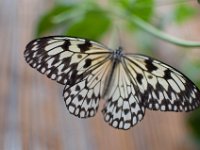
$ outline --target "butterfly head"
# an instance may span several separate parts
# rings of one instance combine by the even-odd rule
[[[115,50],[113,54],[114,59],[120,59],[123,54],[123,50],[122,47],[117,47],[119,48]]]

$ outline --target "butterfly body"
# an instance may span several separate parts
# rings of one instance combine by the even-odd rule
[[[113,60],[114,58],[116,62],[117,59],[117,61],[121,61],[121,57],[123,56],[123,51],[122,47],[120,47],[114,51],[113,52]]]
[[[38,39],[32,41],[28,44],[24,53],[27,63],[32,67],[53,80],[55,80],[59,83],[65,85],[63,93],[66,106],[70,113],[81,118],[86,118],[94,116],[97,112],[100,99],[105,99],[105,103],[102,111],[106,122],[107,122],[112,126],[119,129],[128,129],[136,124],[143,119],[146,109],[166,111],[190,111],[199,107],[200,103],[200,93],[198,88],[184,75],[172,67],[158,60],[142,55],[125,53],[120,46],[117,50],[112,50],[101,44],[96,42],[84,39],[60,36],[52,36]]]

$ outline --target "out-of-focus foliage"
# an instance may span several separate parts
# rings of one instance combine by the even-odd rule
[[[106,4],[101,5],[95,0],[77,0],[69,3],[67,0],[57,0],[53,8],[46,12],[39,20],[36,31],[36,36],[41,36],[47,33],[54,31],[59,31],[60,34],[64,34],[70,36],[75,36],[87,38],[94,40],[99,40],[107,33],[117,26],[121,31],[125,31],[131,33],[136,36],[136,40],[143,44],[138,44],[139,48],[144,49],[151,49],[154,41],[148,33],[152,33],[157,32],[156,26],[157,28],[158,26],[160,31],[163,27],[161,23],[167,20],[178,24],[183,23],[198,14],[200,9],[200,0],[195,1],[198,7],[194,7],[186,0],[174,0],[174,6],[170,12],[165,15],[156,13],[156,9],[160,6],[156,3],[156,0],[108,0]],[[200,140],[200,109],[192,115],[188,121],[196,138]],[[163,36],[162,41],[167,36],[164,34],[160,36]],[[159,38],[159,32],[154,35]],[[173,0],[170,1],[170,5],[173,5]],[[161,1],[163,2],[162,7],[167,1]],[[193,68],[191,72],[195,73]],[[148,51],[149,55],[152,51]],[[141,30],[145,28],[147,30]],[[140,20],[138,23],[138,18]]]
[[[39,35],[40,35],[52,29],[58,28],[59,26],[63,24],[65,26],[67,26],[68,23],[67,20],[70,20],[70,15],[74,8],[72,5],[58,5],[56,6],[50,10],[45,14],[41,17],[37,27],[37,31],[36,34]],[[65,18],[66,19],[62,19],[63,15]]]
[[[99,10],[101,9],[95,9],[86,12],[83,17],[76,21],[67,28],[65,33],[70,36],[71,35],[75,36],[88,38],[93,39],[99,39],[109,28],[111,24],[111,22],[110,18],[106,15],[104,13],[106,12]],[[89,27],[87,28],[82,28],[84,27]]]
[[[132,22],[131,23],[128,17],[136,16],[148,23],[157,26],[157,23],[162,21],[165,16],[159,16],[159,14],[155,14],[155,0],[108,0],[107,4],[102,6],[98,4],[96,0],[86,0],[76,1],[70,2],[62,0],[58,0],[52,9],[48,11],[41,17],[37,26],[36,36],[41,36],[52,31],[59,31],[63,34],[74,36],[79,36],[89,38],[94,40],[98,40],[104,35],[109,32],[112,27],[116,27],[115,23],[113,23],[113,20],[119,20],[124,22],[116,25],[121,30],[125,30],[131,32],[139,31]],[[176,1],[173,13],[175,23],[176,22],[182,22],[196,15],[197,9],[187,4],[187,2],[183,3],[183,0],[178,0],[181,4],[178,4],[177,0],[173,1]],[[121,17],[120,14],[123,14]],[[122,17],[127,16],[126,18]]]
[[[180,23],[186,22],[184,21],[192,17],[193,16],[198,12],[196,8],[195,10],[193,7],[183,4],[179,4],[181,5],[177,5],[177,6],[174,13],[175,20]]]
[[[112,4],[115,5],[117,5],[119,10],[124,10],[130,13],[131,14],[137,15],[139,17],[145,20],[145,21],[149,21],[151,18],[154,11],[154,0],[112,0]]]

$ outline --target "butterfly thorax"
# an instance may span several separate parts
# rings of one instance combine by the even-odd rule
[[[113,59],[118,60],[120,61],[122,54],[123,56],[123,51],[122,47],[120,47],[114,51],[113,54]]]

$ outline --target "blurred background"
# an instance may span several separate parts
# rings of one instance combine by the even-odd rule
[[[24,50],[27,43],[34,38],[49,35],[66,35],[82,37],[99,41],[109,46],[113,47],[121,45],[125,50],[135,53],[140,53],[155,57],[171,65],[185,73],[200,88],[200,50],[199,43],[189,43],[188,41],[200,41],[200,4],[195,0],[114,0],[47,0],[1,0],[0,3],[0,101],[0,150],[7,150],[96,150],[119,150],[123,149],[136,150],[200,150],[200,109],[190,113],[156,112],[147,110],[144,120],[129,130],[125,131],[118,130],[113,128],[104,122],[101,112],[102,100],[98,112],[95,117],[88,119],[80,119],[69,114],[66,108],[62,95],[63,86],[49,79],[30,67],[25,61],[23,55]]]

